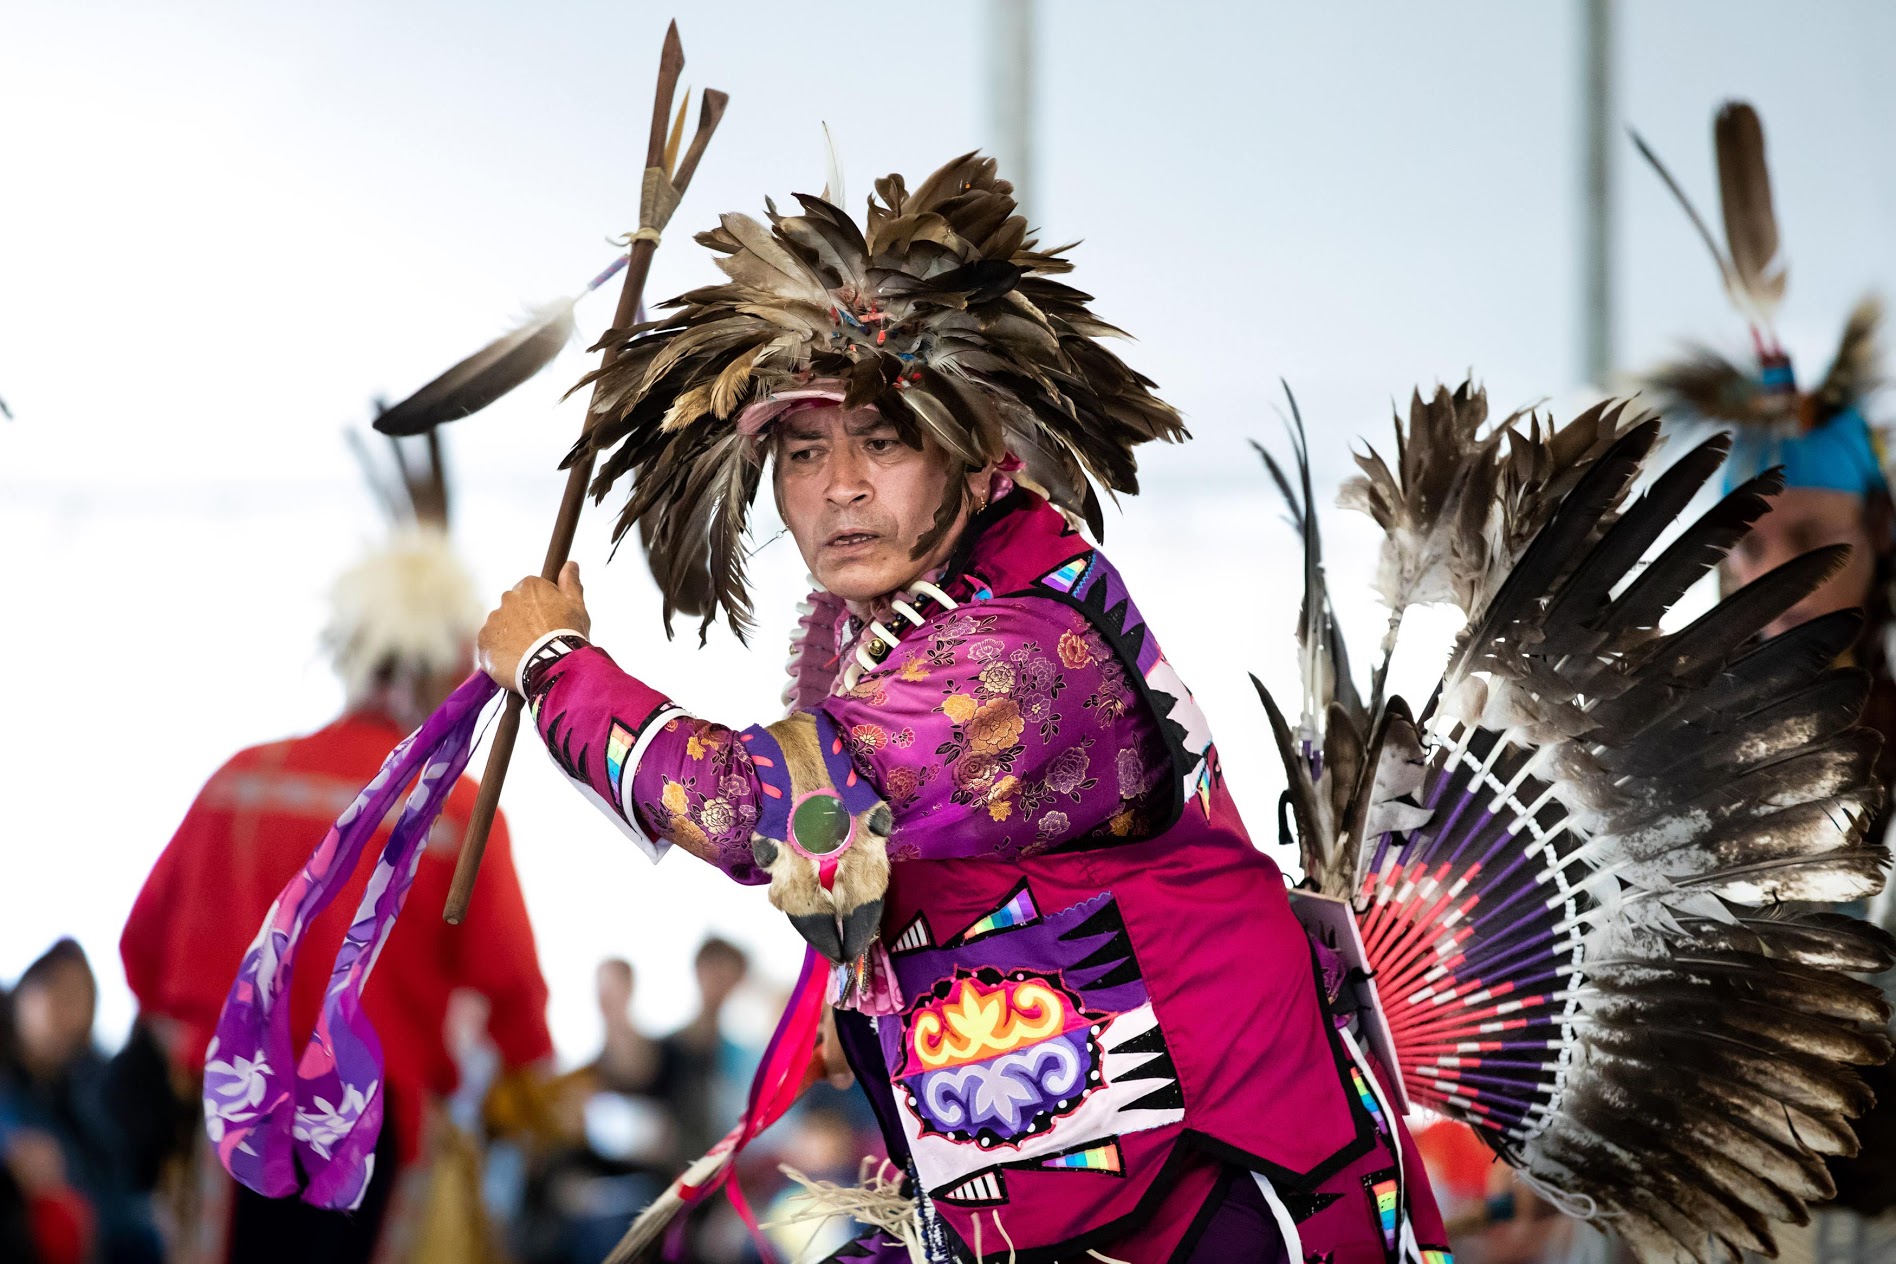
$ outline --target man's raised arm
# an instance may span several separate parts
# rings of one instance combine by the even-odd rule
[[[731,729],[691,717],[667,696],[620,669],[607,653],[586,639],[591,627],[576,563],[566,563],[557,586],[532,576],[511,589],[484,625],[478,642],[481,667],[496,681],[523,694],[553,761],[654,861],[674,844],[722,869],[739,883],[759,884],[769,880],[751,855],[750,838],[757,816],[758,778],[752,763]]]

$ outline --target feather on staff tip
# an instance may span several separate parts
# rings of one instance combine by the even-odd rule
[[[377,431],[391,435],[415,435],[481,411],[530,379],[554,360],[574,335],[573,300],[563,298],[540,308],[524,323],[481,348],[378,416],[373,423]]]

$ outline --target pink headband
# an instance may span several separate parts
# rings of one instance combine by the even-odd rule
[[[737,433],[752,436],[758,435],[770,424],[800,410],[827,404],[840,404],[846,396],[843,384],[833,379],[821,379],[806,387],[776,393],[745,406],[736,417]],[[997,475],[1010,475],[1024,470],[1024,463],[1009,450],[997,465]]]
[[[827,403],[841,403],[846,396],[839,383],[834,385],[814,384],[808,387],[776,393],[745,406],[738,414],[736,424],[738,432],[745,435],[756,435],[772,422],[794,411]]]

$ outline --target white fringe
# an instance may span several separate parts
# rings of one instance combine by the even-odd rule
[[[1560,1189],[1523,1167],[1515,1170],[1515,1176],[1530,1187],[1541,1197],[1569,1217],[1579,1220],[1591,1222],[1600,1217],[1601,1213],[1596,1200],[1587,1194]]]
[[[886,1160],[863,1158],[856,1187],[815,1180],[785,1164],[779,1170],[803,1190],[794,1197],[795,1211],[760,1226],[766,1229],[817,1222],[816,1229],[839,1217],[848,1217],[868,1227],[885,1233],[905,1248],[912,1264],[928,1264],[916,1202],[900,1192],[901,1172]],[[990,1213],[994,1227],[1008,1247],[1007,1264],[1015,1264],[1017,1251],[996,1210]],[[974,1251],[976,1260],[985,1258],[981,1218],[974,1216]],[[1085,1253],[1102,1264],[1130,1264],[1096,1250]]]
[[[912,1264],[928,1264],[923,1242],[921,1225],[915,1202],[901,1192],[901,1172],[886,1160],[863,1158],[856,1186],[847,1186],[813,1179],[786,1165],[780,1168],[783,1174],[803,1189],[794,1199],[795,1210],[761,1227],[772,1228],[817,1222],[817,1228],[839,1217],[848,1217],[872,1229],[885,1233],[906,1249]]]

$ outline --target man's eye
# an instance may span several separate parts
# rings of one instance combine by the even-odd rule
[[[788,459],[793,463],[807,463],[816,457],[817,450],[813,448],[792,449],[788,455]]]
[[[897,441],[890,438],[872,438],[864,441],[865,448],[873,454],[880,455],[888,453],[897,446]]]

